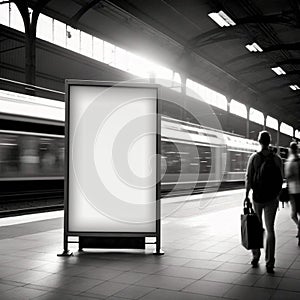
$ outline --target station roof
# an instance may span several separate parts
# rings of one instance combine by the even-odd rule
[[[187,77],[204,84],[224,94],[228,97],[249,105],[296,128],[300,129],[300,90],[296,90],[300,85],[300,0],[278,0],[274,1],[248,0],[229,0],[225,1],[217,0],[130,0],[126,1],[120,0],[50,0],[42,12],[75,27],[125,47],[140,54],[154,59],[177,71],[185,73]],[[207,15],[211,13],[220,18],[225,13],[233,21],[234,25],[220,27]],[[258,44],[262,51],[251,52],[244,46]],[[276,75],[272,68],[281,67],[286,74]],[[28,1],[33,5],[42,0]],[[294,91],[290,86],[294,86]]]

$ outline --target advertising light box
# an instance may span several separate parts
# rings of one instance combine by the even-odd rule
[[[156,233],[157,207],[157,186],[158,182],[157,161],[158,148],[157,133],[158,120],[157,87],[144,85],[118,85],[99,83],[80,83],[80,81],[71,81],[67,84],[68,90],[66,127],[67,135],[67,179],[66,192],[67,202],[65,224],[68,233]]]

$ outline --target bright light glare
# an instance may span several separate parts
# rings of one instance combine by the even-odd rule
[[[300,88],[298,85],[291,85],[289,86],[292,90],[296,91],[294,90],[299,90]]]
[[[218,13],[209,13],[208,16],[216,23],[221,27],[225,27],[223,26],[227,27],[231,25],[225,21]]]
[[[278,75],[284,75],[287,73],[280,67],[275,67],[270,69],[272,69],[272,71],[273,71]]]
[[[261,125],[264,125],[264,116],[262,112],[257,110],[253,108],[250,108],[249,115],[250,122],[251,121]]]
[[[245,105],[233,99],[230,102],[230,113],[232,113],[246,119],[247,117],[247,109]]]
[[[278,129],[278,120],[270,116],[267,116],[266,121],[266,126],[273,129],[277,131]]]
[[[283,122],[282,122],[280,126],[280,132],[287,135],[292,136],[293,136],[293,127]]]
[[[236,25],[236,23],[222,10],[217,13],[216,12],[210,13],[208,15],[211,19],[221,27],[227,27]]]
[[[37,118],[64,121],[65,117],[64,110],[65,106],[64,102],[54,100],[50,100],[45,98],[21,94],[16,93],[7,91],[0,91],[0,112],[7,114],[15,114],[18,110],[18,114],[24,116],[29,116]]]
[[[49,42],[53,42],[53,19],[43,14],[40,14],[38,19],[37,28],[37,32],[36,34],[38,38],[45,40]]]
[[[196,82],[189,79],[188,78],[186,83],[187,91],[187,95],[188,95],[195,98],[205,102],[221,109],[227,111],[227,100],[225,96],[200,84]]]
[[[10,22],[10,27],[22,32],[26,31],[25,30],[24,27],[24,23],[21,15],[19,10],[15,4],[16,3],[11,3],[11,7]],[[0,6],[2,10],[2,5],[0,5]]]
[[[7,26],[11,25],[9,23],[9,9],[10,3],[2,3],[0,6],[1,6],[0,13],[0,23],[6,26]]]
[[[257,43],[253,43],[251,44],[247,44],[245,47],[251,52],[263,52],[263,50]]]
[[[235,26],[236,24],[225,12],[221,10],[218,14],[229,24],[232,26]]]

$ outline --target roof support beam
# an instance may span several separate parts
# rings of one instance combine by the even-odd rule
[[[85,5],[81,7],[77,13],[70,19],[70,24],[73,26],[71,27],[77,28],[77,25],[79,20],[86,12],[97,4],[103,0],[93,0],[91,1]]]
[[[271,23],[277,24],[279,23],[288,25],[292,26],[292,18],[288,16],[281,14],[275,14],[273,15],[266,16],[262,15],[258,15],[252,16],[236,19],[233,19],[237,26],[233,26],[218,28],[214,29],[199,35],[190,40],[189,43],[192,46],[197,47],[200,42],[205,39],[213,36],[222,33],[224,34],[225,32],[234,31],[236,32],[239,26],[249,24],[273,24]]]
[[[296,65],[300,64],[300,59],[289,59],[279,62],[276,63],[281,66],[282,65],[290,65],[288,64],[292,65]]]

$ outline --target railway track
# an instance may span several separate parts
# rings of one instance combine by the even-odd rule
[[[21,192],[22,191],[14,192],[8,192],[0,194],[0,218],[3,217],[16,216],[20,215],[37,213],[46,212],[57,210],[62,210],[64,206],[63,201],[63,189],[59,188],[60,189],[40,190],[32,190]],[[162,198],[168,198],[181,196],[188,195],[192,195],[204,193],[214,191],[215,189],[203,189],[195,189],[192,193],[186,190],[178,191],[170,193],[162,193]],[[243,184],[238,184],[222,184],[219,189],[219,191],[231,190],[236,189],[243,187]]]

